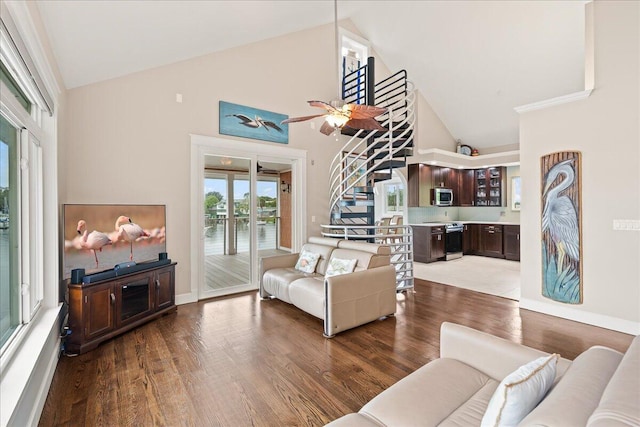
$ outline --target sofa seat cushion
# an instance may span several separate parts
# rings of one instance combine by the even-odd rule
[[[288,293],[291,303],[297,307],[310,314],[324,320],[325,305],[324,276],[315,275],[315,276],[300,278],[294,281],[289,287]]]
[[[304,273],[293,268],[275,268],[265,272],[263,276],[263,288],[270,294],[281,300],[291,304],[292,302],[290,296],[290,287],[291,283],[297,280],[316,276],[321,277],[315,273]]]
[[[441,358],[427,364],[381,393],[362,408],[359,412],[385,426],[412,426],[463,425],[479,425],[491,397],[499,383],[481,372],[463,363],[453,359]]]

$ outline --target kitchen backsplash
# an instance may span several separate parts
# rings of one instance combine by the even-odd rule
[[[408,224],[417,224],[427,222],[471,221],[503,222],[520,223],[520,212],[511,210],[509,207],[425,207],[421,208],[408,208]]]

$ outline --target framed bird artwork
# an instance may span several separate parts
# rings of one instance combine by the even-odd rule
[[[582,253],[581,182],[581,152],[565,151],[546,155],[541,158],[541,180],[542,282],[542,295],[556,301],[572,304],[579,304],[583,303],[582,280]]]
[[[219,134],[262,140],[284,144],[288,144],[288,125],[281,123],[289,117],[283,114],[268,111],[223,101],[219,101]]]

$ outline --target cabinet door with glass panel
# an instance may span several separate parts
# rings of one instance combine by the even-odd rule
[[[506,187],[504,183],[506,176],[506,171],[504,167],[489,167],[491,168],[475,169],[475,206],[490,206],[497,207],[506,206],[503,191]]]

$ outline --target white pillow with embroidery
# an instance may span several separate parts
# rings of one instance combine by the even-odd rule
[[[559,357],[558,353],[539,358],[520,367],[503,379],[494,393],[490,401],[481,423],[481,427],[515,426],[531,412],[543,398],[555,380],[557,362]]]
[[[294,268],[302,272],[307,273],[313,273],[320,258],[320,254],[313,253],[305,250],[303,250],[300,254],[297,262]]]
[[[331,258],[327,269],[324,277],[328,277],[350,273],[354,271],[358,259],[353,259],[347,260],[336,258]]]

